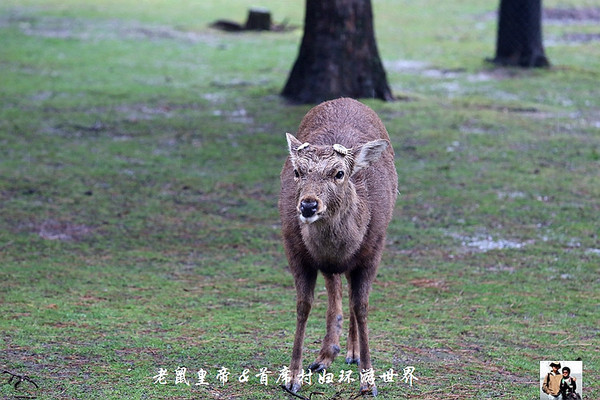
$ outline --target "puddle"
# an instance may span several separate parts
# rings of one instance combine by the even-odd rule
[[[525,242],[499,238],[495,238],[490,235],[464,236],[456,234],[450,234],[450,236],[461,241],[462,248],[467,251],[484,252],[495,250],[518,249],[525,247],[531,241]]]
[[[220,117],[225,117],[227,121],[231,122],[247,124],[251,124],[254,122],[254,118],[248,115],[247,111],[243,108],[240,108],[233,111],[214,110],[212,115]]]
[[[498,192],[497,195],[499,200],[505,200],[524,199],[528,197],[526,193],[518,191],[514,191],[516,192]]]
[[[595,255],[600,256],[600,249],[592,248],[585,250],[586,255],[587,254],[591,254]]]
[[[396,60],[394,61],[385,61],[384,64],[386,70],[397,72],[420,72],[423,70],[431,67],[429,63],[421,61],[415,60]]]
[[[525,245],[524,243],[503,239],[493,239],[490,235],[490,237],[480,239],[476,238],[471,238],[468,240],[462,242],[462,245],[467,247],[474,248],[480,251],[486,252],[491,250],[512,249],[518,249],[524,247]]]

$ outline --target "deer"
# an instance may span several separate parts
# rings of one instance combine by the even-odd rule
[[[309,110],[300,123],[296,136],[286,133],[289,154],[280,173],[281,190],[278,204],[284,248],[296,290],[296,327],[286,390],[295,393],[299,392],[303,381],[302,352],[307,321],[312,307],[316,282],[319,270],[323,275],[328,298],[326,318],[326,331],[318,357],[309,367],[314,373],[328,369],[340,351],[340,338],[342,331],[342,273],[348,282],[349,310],[346,363],[357,364],[364,371],[373,371],[369,348],[367,320],[371,287],[383,254],[387,228],[391,220],[398,193],[398,180],[394,162],[394,154],[389,135],[382,121],[372,109],[360,102],[349,98],[341,98],[321,103]],[[377,389],[372,379],[360,383],[360,392],[377,395]]]

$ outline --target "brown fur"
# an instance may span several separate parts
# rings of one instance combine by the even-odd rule
[[[387,227],[391,219],[397,193],[397,176],[394,164],[394,153],[385,127],[375,112],[358,101],[344,98],[320,104],[309,111],[301,122],[296,138],[288,134],[289,155],[281,173],[281,191],[279,203],[283,240],[291,271],[294,277],[297,295],[297,325],[290,367],[291,381],[287,388],[297,392],[301,384],[299,377],[302,370],[302,351],[306,322],[312,306],[318,270],[323,273],[329,300],[326,321],[326,333],[319,356],[309,368],[316,371],[328,368],[340,350],[339,341],[342,329],[342,291],[341,274],[345,275],[349,284],[350,316],[346,362],[359,363],[362,371],[372,368],[368,344],[367,314],[369,293],[382,255]],[[376,388],[361,383],[361,390],[371,390],[376,394]]]

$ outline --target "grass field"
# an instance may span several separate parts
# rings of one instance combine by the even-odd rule
[[[280,369],[289,363],[295,325],[295,291],[280,241],[277,205],[280,169],[286,156],[285,131],[294,132],[310,106],[288,105],[278,94],[295,59],[302,32],[228,34],[208,28],[209,23],[222,17],[243,22],[253,1],[204,2],[156,0],[138,1],[2,0],[0,12],[0,370],[31,378],[16,385],[7,372],[0,376],[0,398],[79,399],[293,399],[276,384]],[[365,100],[385,122],[394,146],[401,194],[388,235],[388,246],[371,295],[370,323],[371,349],[381,399],[538,399],[540,360],[582,360],[583,399],[600,399],[600,73],[599,8],[590,0],[545,1],[544,38],[552,69],[537,71],[494,68],[483,60],[494,55],[497,1],[373,1],[379,47],[394,94],[406,100],[389,103]],[[339,358],[331,367],[336,383],[305,385],[300,394],[313,399],[353,399],[359,384],[336,382],[345,371],[359,372]],[[316,357],[324,331],[326,294],[320,277],[305,343],[305,366]],[[263,0],[276,21],[302,26],[303,2]],[[401,377],[408,366],[415,367],[412,385]],[[391,383],[378,376],[391,370],[398,374]],[[263,367],[269,371],[267,384],[260,380]]]

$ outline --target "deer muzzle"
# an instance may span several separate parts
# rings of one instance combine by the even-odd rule
[[[318,202],[315,200],[305,200],[300,203],[300,209],[301,215],[305,218],[309,218],[313,216],[317,213],[318,206]]]
[[[308,224],[314,222],[320,218],[321,214],[325,211],[325,207],[322,202],[316,198],[308,197],[301,200],[298,206],[299,216],[300,220],[304,223]]]

